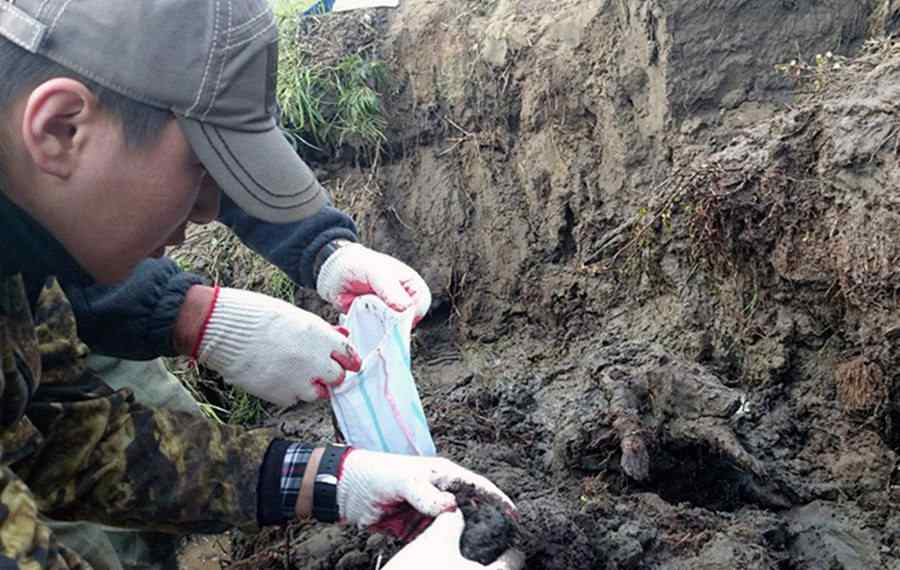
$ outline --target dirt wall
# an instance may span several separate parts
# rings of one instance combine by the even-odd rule
[[[450,5],[411,1],[392,17],[383,52],[395,71],[398,91],[389,106],[393,113],[391,147],[380,174],[382,207],[370,213],[363,225],[371,241],[402,247],[440,296],[454,301],[465,325],[490,336],[524,321],[556,326],[587,314],[592,319],[621,304],[621,287],[603,271],[606,239],[620,225],[648,205],[655,187],[666,179],[681,156],[711,141],[728,138],[730,130],[768,116],[790,94],[789,81],[773,67],[792,58],[830,51],[847,52],[862,44],[872,3],[818,2],[778,2],[775,7],[743,2],[560,2],[550,7],[537,2],[500,2]]]
[[[419,268],[436,295],[432,315],[417,334],[415,371],[440,450],[487,475],[512,494],[536,539],[528,568],[900,568],[896,526],[896,372],[898,361],[898,195],[897,140],[900,51],[887,41],[865,43],[895,27],[896,7],[890,1],[677,1],[444,2],[408,0],[382,20],[377,51],[392,68],[388,143],[375,173],[332,166],[335,198],[356,214],[365,240]],[[356,534],[335,536],[315,567],[366,568],[374,554],[397,548]],[[324,435],[328,422],[313,414],[290,426],[294,434]],[[792,60],[811,64],[776,70]]]

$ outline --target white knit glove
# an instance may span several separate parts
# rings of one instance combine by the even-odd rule
[[[444,491],[455,484],[466,483],[474,486],[483,493],[496,496],[509,505],[510,511],[516,508],[503,492],[487,479],[459,466],[445,458],[410,456],[351,449],[344,459],[337,487],[337,499],[341,520],[379,532],[387,532],[403,538],[416,533],[415,524],[410,524],[412,518],[433,517],[456,508],[454,494]]]
[[[415,306],[416,322],[425,316],[431,304],[431,293],[426,283],[418,273],[402,262],[394,258],[367,248],[359,244],[348,244],[336,250],[322,265],[317,280],[317,291],[322,298],[344,313],[349,312],[350,305],[356,297],[368,294],[376,294],[392,309],[401,313],[411,306]]]
[[[444,513],[438,516],[427,530],[397,553],[384,568],[384,570],[420,570],[426,568],[433,568],[443,570],[520,570],[524,565],[525,557],[519,550],[509,549],[494,562],[486,566],[464,558],[460,550],[460,541],[465,525],[464,517],[458,508],[456,511]]]
[[[240,387],[251,394],[280,406],[293,405],[300,400],[307,401],[328,397],[327,386],[338,386],[343,382],[346,370],[358,372],[362,362],[346,336],[317,316],[278,299],[243,290],[221,288],[204,332],[197,356],[199,362],[220,373],[226,382]]]

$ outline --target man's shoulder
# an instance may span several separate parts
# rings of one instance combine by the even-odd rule
[[[57,383],[81,372],[88,349],[78,336],[76,322],[69,301],[55,278],[46,278],[34,305],[30,302],[25,281],[21,275],[0,278],[0,355],[4,374],[18,374],[26,378],[29,389],[33,392],[39,385]]]
[[[41,372],[40,352],[36,340],[34,323],[30,309],[23,279],[19,275],[0,277],[0,376],[2,388],[0,395],[4,404],[2,417],[0,417],[0,447],[3,453],[2,460],[4,466],[13,463],[31,451],[36,441],[36,431],[22,416],[31,396],[39,381]]]
[[[41,384],[57,384],[67,382],[80,376],[85,370],[85,359],[89,352],[88,348],[81,340],[78,335],[76,320],[70,303],[58,281],[54,278],[48,278],[40,293],[34,308],[34,318],[37,346],[43,363]]]
[[[39,376],[40,366],[40,354],[37,346],[34,321],[30,308],[23,279],[21,275],[0,277],[0,356],[3,372],[8,372],[11,367],[17,366],[17,360],[21,361],[18,366],[24,365],[28,369],[34,372],[35,380]]]

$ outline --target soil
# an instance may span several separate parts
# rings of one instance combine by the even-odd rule
[[[376,170],[339,162],[316,164],[340,205],[355,214],[363,242],[403,259],[422,273],[435,294],[432,312],[416,332],[414,371],[439,452],[493,480],[515,500],[528,534],[528,569],[741,569],[900,568],[897,470],[900,349],[900,197],[898,161],[900,50],[887,39],[900,19],[893,1],[794,0],[775,2],[655,0],[466,1],[405,0],[398,9],[367,16],[374,43],[365,49],[389,63],[393,82],[386,99],[391,133]],[[309,526],[243,538],[235,548],[236,567],[370,569],[387,560],[400,544],[351,529]],[[278,420],[287,434],[315,440],[333,436],[327,406],[312,406]],[[811,65],[775,69],[795,58]],[[298,301],[318,308],[312,293]],[[360,30],[350,13],[347,30]]]
[[[472,485],[462,485],[453,490],[458,505],[464,516],[465,527],[460,539],[460,551],[465,558],[485,565],[495,562],[507,549],[515,547],[520,540],[518,526],[508,509],[499,499],[481,494]]]
[[[188,539],[179,552],[178,561],[179,567],[190,570],[220,570],[230,558],[230,538],[227,534],[219,536],[195,536]]]

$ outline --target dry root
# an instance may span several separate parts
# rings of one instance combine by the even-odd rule
[[[865,357],[861,356],[836,366],[835,376],[838,398],[842,408],[847,414],[868,416],[876,415],[885,408],[889,397],[889,389],[881,367]]]

